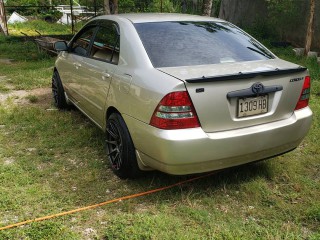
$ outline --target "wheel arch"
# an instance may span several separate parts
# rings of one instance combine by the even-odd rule
[[[106,131],[106,123],[108,119],[111,115],[111,114],[116,113],[117,113],[121,116],[123,115],[113,106],[109,106],[106,111],[105,118],[104,127],[103,125],[103,130]]]
[[[111,106],[107,109],[106,114],[106,120],[109,118],[112,113],[117,113],[121,115],[121,113],[113,106]]]
[[[133,142],[131,135],[131,133],[129,129],[129,125],[131,125],[127,123],[126,119],[117,108],[113,106],[109,106],[106,112],[105,121],[104,131],[106,131],[107,125],[107,121],[111,115],[115,113],[118,114],[119,114],[123,121],[129,133],[131,139]]]

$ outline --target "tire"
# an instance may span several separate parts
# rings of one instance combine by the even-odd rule
[[[64,89],[58,72],[56,71],[53,72],[52,81],[52,92],[53,96],[54,104],[58,109],[68,109],[68,104],[67,104],[64,92]]]
[[[135,148],[126,125],[122,117],[118,113],[114,113],[107,119],[106,136],[106,148],[108,157],[111,167],[112,171],[119,177],[123,179],[132,178],[136,178],[141,176],[142,172],[139,168],[138,165],[135,152]]]

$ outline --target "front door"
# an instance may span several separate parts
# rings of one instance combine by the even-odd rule
[[[103,126],[105,119],[105,106],[110,84],[117,67],[119,56],[119,43],[120,37],[118,31],[118,26],[114,23],[110,21],[100,22],[96,33],[91,44],[90,51],[85,59],[82,60],[81,65],[81,78],[80,76],[81,86],[80,92],[81,98],[81,107],[98,125]]]

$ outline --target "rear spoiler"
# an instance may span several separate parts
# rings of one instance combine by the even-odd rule
[[[189,83],[200,83],[218,81],[233,80],[242,79],[253,78],[257,76],[271,76],[288,74],[292,73],[303,72],[307,70],[307,68],[299,66],[298,68],[279,69],[277,68],[273,70],[250,72],[245,73],[241,72],[235,74],[231,74],[214,76],[207,76],[209,77],[204,76],[199,78],[186,79],[185,81]]]

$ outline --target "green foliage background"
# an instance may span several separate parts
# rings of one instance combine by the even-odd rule
[[[31,224],[18,228],[0,231],[0,240],[23,239],[55,239],[219,239],[223,240],[234,239],[320,239],[320,150],[319,146],[320,122],[320,68],[315,58],[298,57],[293,53],[292,47],[270,49],[281,58],[308,67],[312,80],[310,105],[314,113],[312,128],[303,142],[295,151],[263,162],[222,171],[208,178],[163,192],[102,207],[71,215]],[[50,92],[44,95],[27,95],[28,103],[14,104],[17,99],[13,96],[0,105],[0,227],[21,221],[53,214],[176,183],[190,177],[182,176],[172,176],[155,172],[146,173],[145,177],[134,181],[118,180],[107,166],[105,152],[103,146],[104,134],[78,111],[53,111],[51,104]],[[70,33],[70,27],[38,21],[30,21],[26,23],[11,25],[9,30],[12,35],[8,37],[0,36],[0,58],[9,58],[15,60],[9,64],[0,64],[0,93],[5,94],[14,90],[32,91],[38,88],[50,88],[52,69],[55,60],[38,51],[34,42],[25,41],[23,37],[14,36],[24,32],[30,34],[36,29],[45,34],[61,34]]]

